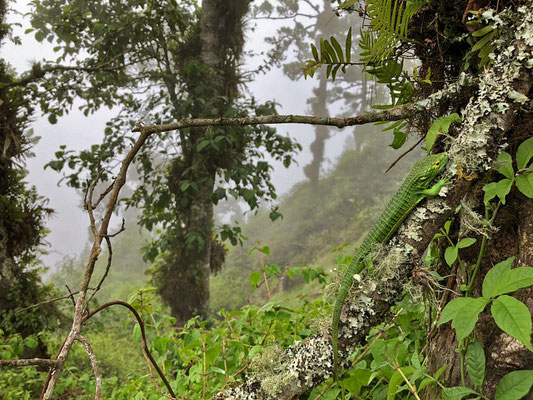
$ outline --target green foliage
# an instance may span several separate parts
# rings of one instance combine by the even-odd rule
[[[464,297],[455,298],[446,305],[439,320],[440,325],[452,320],[452,327],[456,330],[458,342],[465,339],[472,331],[478,319],[479,313],[492,301],[491,313],[496,323],[503,331],[517,339],[532,351],[531,340],[532,329],[531,316],[526,306],[522,302],[504,294],[513,292],[521,288],[533,285],[533,267],[523,267],[515,269],[509,269],[514,258],[510,258],[494,266],[487,274],[483,282],[483,296],[478,298]]]
[[[509,373],[500,380],[497,387],[495,395],[495,400],[517,400],[521,399],[530,392],[530,390],[533,385],[533,370],[523,370],[521,371],[514,371]]]
[[[425,138],[426,150],[429,154],[437,138],[441,134],[447,134],[452,123],[460,123],[462,118],[456,113],[452,114],[444,117],[440,117],[435,120],[430,128],[427,133]]]
[[[407,34],[407,30],[411,17],[427,2],[423,0],[417,0],[404,2],[389,0],[372,0],[367,2],[367,11],[371,20],[369,30],[369,34],[374,35],[372,49],[367,53],[361,55],[362,61],[367,64],[374,63],[379,63],[393,56],[394,51],[401,41],[408,41]]]
[[[304,77],[307,78],[307,76],[313,77],[316,70],[323,65],[327,65],[326,74],[327,78],[331,77],[334,82],[338,71],[340,68],[344,74],[346,72],[346,68],[350,65],[355,65],[351,62],[352,56],[352,28],[350,27],[346,35],[345,43],[345,47],[344,51],[335,37],[331,36],[329,41],[321,38],[320,43],[320,52],[313,43],[310,45],[314,60],[308,60],[302,69],[304,73]]]

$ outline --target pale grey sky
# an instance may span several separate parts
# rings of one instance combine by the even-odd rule
[[[101,142],[105,122],[115,115],[117,110],[103,109],[87,117],[75,108],[68,115],[59,119],[57,124],[51,125],[36,112],[32,126],[35,134],[41,137],[40,142],[32,149],[36,156],[27,160],[30,183],[36,186],[38,193],[48,198],[50,207],[56,210],[56,214],[46,223],[51,232],[46,239],[52,246],[48,249],[50,254],[44,258],[45,264],[52,266],[67,255],[73,256],[79,254],[87,242],[88,222],[87,216],[80,208],[80,197],[70,188],[63,184],[56,185],[61,176],[51,169],[43,170],[44,165],[52,159],[59,146],[65,144],[68,149],[77,150],[87,149],[92,144]],[[308,111],[306,101],[316,83],[314,79],[291,81],[276,68],[265,75],[257,75],[257,80],[249,84],[249,89],[259,101],[275,100],[282,105],[277,112],[284,114],[302,114]],[[22,38],[22,46],[15,46],[7,41],[2,47],[2,57],[8,60],[18,72],[26,70],[31,64],[30,60],[54,59],[53,44],[36,42],[32,34],[24,35],[24,31],[30,26],[28,20],[12,13],[8,16],[8,22],[21,22],[22,28],[14,27],[14,33]],[[285,193],[296,183],[305,179],[302,169],[310,160],[309,144],[314,140],[314,128],[307,126],[294,126],[278,126],[278,132],[288,134],[300,142],[304,149],[297,158],[298,163],[287,169],[277,162],[273,175],[273,181],[280,195]],[[250,24],[256,24],[256,29],[247,33],[246,48],[258,51],[268,49],[263,38],[273,35],[283,21],[275,21],[259,20]],[[334,161],[341,152],[347,137],[352,133],[348,130],[340,131],[332,130],[333,137],[327,142],[326,153],[329,160]],[[28,1],[18,1],[10,5],[22,13],[29,11]],[[257,61],[247,59],[247,64],[251,69]]]

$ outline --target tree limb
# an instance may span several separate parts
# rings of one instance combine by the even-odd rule
[[[7,360],[0,360],[0,366],[16,367],[31,366],[40,366],[53,368],[59,363],[55,360],[35,358],[33,359],[29,359]]]

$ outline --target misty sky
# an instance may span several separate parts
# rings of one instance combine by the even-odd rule
[[[63,184],[58,187],[57,183],[61,176],[51,169],[43,170],[44,165],[52,159],[59,146],[65,144],[69,150],[78,150],[87,149],[92,144],[101,142],[105,122],[113,117],[119,110],[102,109],[86,118],[76,107],[67,116],[60,118],[57,124],[52,125],[36,111],[31,125],[36,135],[41,137],[40,142],[32,149],[36,156],[27,160],[30,183],[36,186],[39,194],[51,200],[49,204],[56,212],[46,225],[51,232],[46,238],[50,244],[49,255],[44,257],[45,264],[52,266],[66,256],[78,255],[88,242],[88,218],[81,208],[80,196],[72,189]],[[313,79],[293,81],[284,76],[280,70],[274,69],[264,75],[258,75],[255,81],[247,86],[260,103],[267,100],[276,100],[280,105],[277,111],[281,114],[295,114],[310,113],[306,101],[317,82]],[[15,46],[7,40],[2,47],[2,55],[19,73],[30,68],[31,60],[56,59],[52,50],[54,44],[37,42],[32,34],[24,35],[24,31],[30,27],[28,20],[11,12],[8,16],[8,23],[20,22],[23,27],[13,27],[14,33],[22,38],[22,46]],[[278,132],[285,133],[298,140],[305,150],[297,157],[298,164],[287,169],[278,163],[274,163],[273,180],[279,194],[285,193],[296,183],[305,179],[302,169],[310,160],[309,145],[314,138],[314,128],[307,126],[278,126]],[[273,35],[283,21],[251,20],[249,25],[256,28],[246,33],[246,49],[267,50],[269,46],[264,43],[264,37]],[[329,160],[324,167],[331,168],[336,158],[342,151],[347,138],[351,135],[351,130],[340,131],[332,129],[333,136],[327,143],[326,156]],[[28,1],[18,1],[10,5],[23,14],[29,11]],[[259,60],[246,59],[245,69],[252,69],[258,64]]]

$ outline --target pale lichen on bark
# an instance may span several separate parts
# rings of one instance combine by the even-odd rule
[[[526,95],[532,86],[533,8],[532,4],[519,8],[517,13],[507,13],[500,17],[503,22],[502,37],[491,69],[479,77],[477,93],[473,96],[461,114],[463,121],[450,145],[447,173],[457,173],[458,167],[480,174],[491,168],[494,160],[505,143],[504,136],[511,128],[520,102],[516,102],[517,93]],[[378,256],[380,268],[386,269],[394,278],[386,280],[370,276],[357,281],[341,314],[339,343],[341,348],[339,356],[342,365],[347,365],[347,357],[353,347],[363,343],[370,328],[384,321],[390,314],[390,307],[401,298],[406,284],[410,279],[412,267],[411,260],[421,256],[432,238],[467,194],[472,184],[461,179],[453,187],[442,193],[447,196],[429,199],[422,205],[423,210],[413,212],[406,220],[403,227],[381,250]],[[268,387],[263,387],[267,377],[249,376],[243,384],[218,395],[216,399],[292,399],[309,390],[331,375],[332,356],[329,333],[319,333],[304,341],[286,350],[281,362],[272,367],[272,380],[277,376],[292,378],[278,380],[274,397]],[[431,108],[439,99],[450,95],[450,87],[446,91],[438,92],[426,100],[418,102],[419,106]],[[461,90],[470,79],[463,75],[452,90]]]

